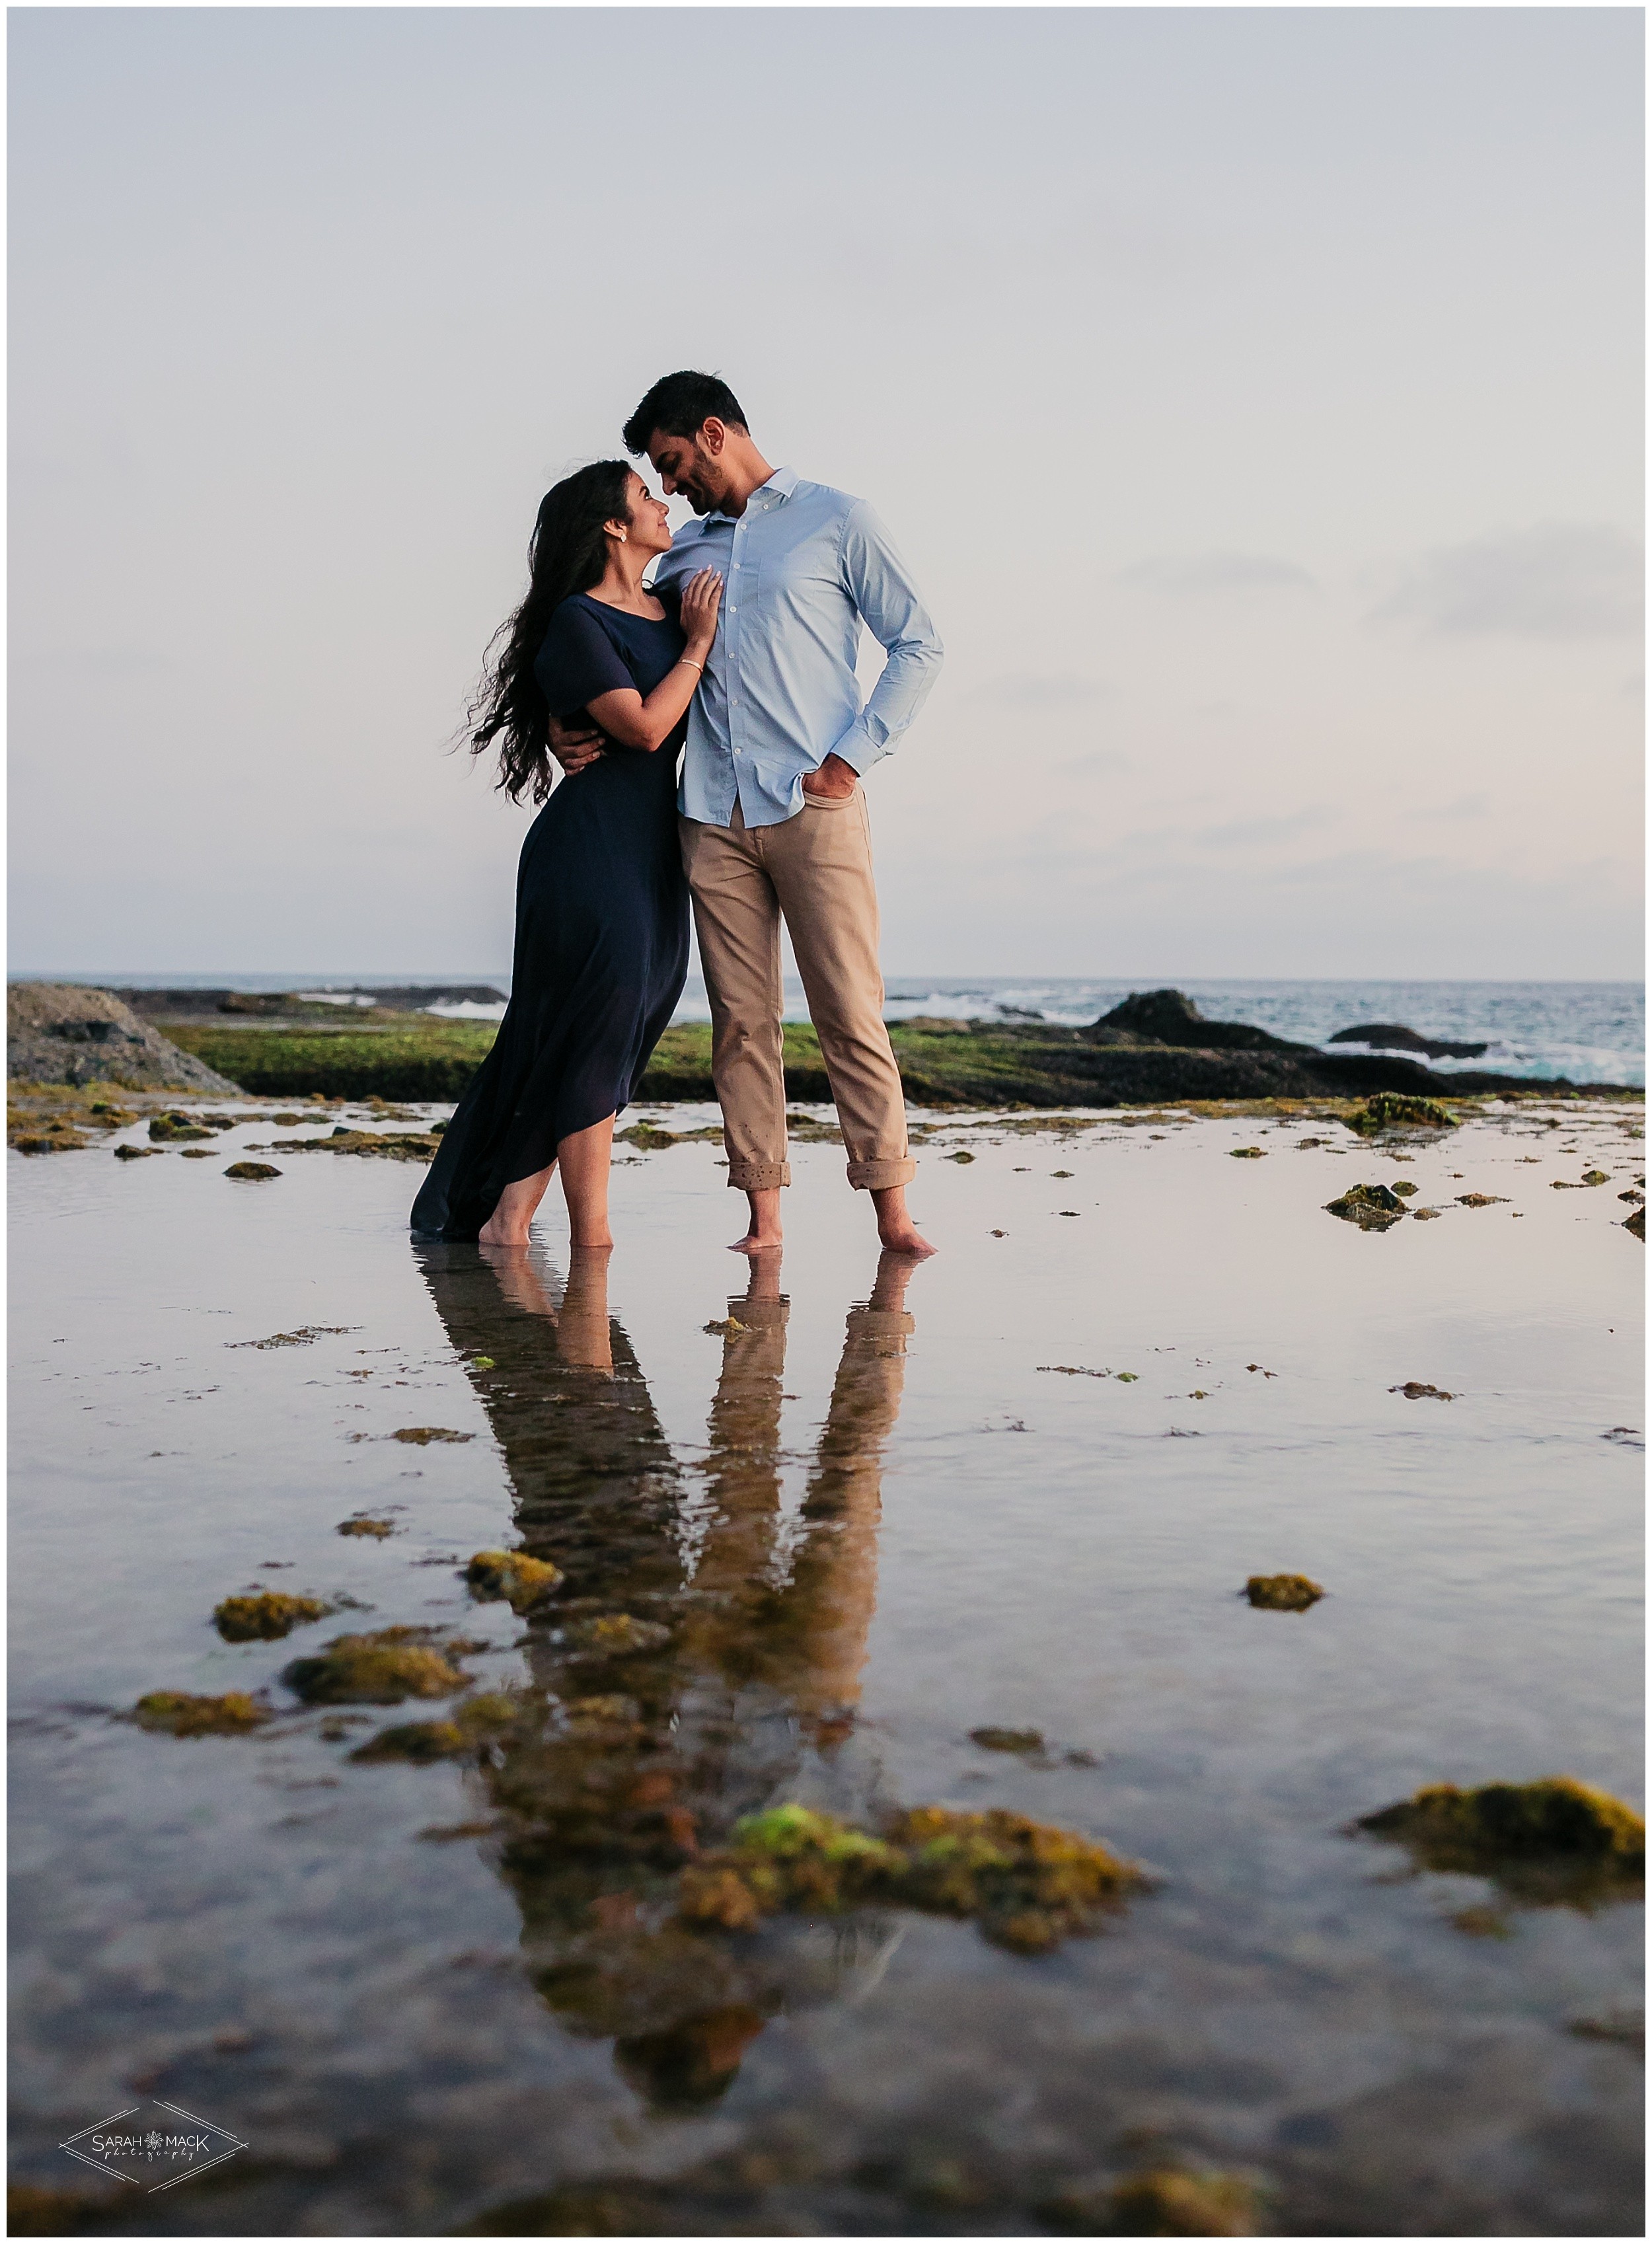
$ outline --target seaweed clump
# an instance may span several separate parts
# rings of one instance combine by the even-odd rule
[[[669,1640],[671,1631],[663,1625],[644,1621],[625,1613],[599,1616],[575,1622],[567,1632],[573,1646],[590,1656],[617,1656],[657,1650]]]
[[[272,1592],[227,1598],[215,1608],[213,1619],[221,1636],[231,1641],[279,1639],[287,1635],[294,1626],[322,1618],[329,1609],[323,1602],[312,1598]]]
[[[832,1914],[880,1902],[974,1920],[990,1942],[1024,1954],[1047,1953],[1066,1938],[1096,1930],[1100,1916],[1147,1882],[1140,1870],[1097,1842],[1005,1809],[966,1813],[931,1806],[898,1813],[881,1838],[801,1805],[784,1805],[741,1821],[731,1845],[682,1871],[679,1882],[680,1915],[687,1921],[741,1930],[781,1911]]]
[[[1385,1185],[1360,1185],[1353,1186],[1347,1193],[1324,1205],[1326,1211],[1364,1229],[1385,1230],[1405,1213],[1404,1201]]]
[[[1421,1869],[1489,1877],[1517,1897],[1534,1903],[1562,1903],[1586,1909],[1598,1902],[1628,1898],[1644,1884],[1645,1820],[1613,1795],[1560,1775],[1519,1785],[1497,1783],[1466,1790],[1447,1784],[1424,1788],[1410,1799],[1357,1820],[1357,1828],[1405,1845]]]
[[[132,1717],[142,1728],[186,1737],[216,1734],[239,1734],[257,1727],[271,1719],[271,1710],[246,1693],[206,1696],[160,1690],[145,1695],[137,1702]]]
[[[1253,1608],[1276,1611],[1305,1611],[1327,1594],[1322,1585],[1300,1574],[1284,1573],[1272,1576],[1249,1578],[1243,1592]]]
[[[282,1680],[308,1703],[396,1703],[408,1697],[437,1698],[450,1696],[471,1680],[450,1657],[465,1647],[453,1643],[439,1648],[430,1640],[436,1632],[400,1625],[370,1633],[340,1637],[322,1653],[294,1660],[283,1673]]]
[[[473,1597],[482,1601],[504,1599],[518,1614],[525,1613],[545,1597],[564,1578],[561,1571],[552,1565],[520,1551],[493,1550],[478,1551],[469,1560],[465,1578]]]
[[[1364,1107],[1348,1117],[1348,1126],[1361,1136],[1374,1136],[1386,1129],[1447,1129],[1457,1126],[1458,1118],[1436,1101],[1410,1094],[1378,1091],[1369,1098]]]

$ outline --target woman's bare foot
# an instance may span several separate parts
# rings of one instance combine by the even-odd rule
[[[554,1162],[539,1173],[506,1186],[488,1222],[478,1231],[478,1242],[489,1247],[525,1247],[530,1243],[529,1225],[551,1180],[555,1166]]]
[[[732,1244],[730,1250],[752,1255],[777,1250],[784,1244],[780,1215],[780,1187],[748,1192],[750,1213],[747,1234]]]
[[[904,1186],[872,1191],[871,1197],[877,1208],[878,1237],[884,1250],[918,1258],[927,1257],[938,1251],[920,1235],[906,1207]]]

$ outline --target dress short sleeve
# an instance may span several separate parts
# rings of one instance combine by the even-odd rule
[[[562,720],[584,712],[592,699],[615,689],[637,689],[637,681],[620,651],[586,602],[577,595],[562,602],[553,613],[547,635],[535,663],[535,675],[552,713]]]

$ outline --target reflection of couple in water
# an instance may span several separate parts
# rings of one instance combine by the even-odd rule
[[[607,1253],[576,1250],[565,1288],[538,1254],[432,1244],[421,1250],[429,1286],[503,1450],[522,1548],[563,1570],[556,1595],[529,1615],[525,1647],[531,1677],[514,1727],[479,1764],[503,1875],[518,1898],[532,1978],[574,2030],[615,2039],[620,2069],[654,2103],[687,2104],[721,2092],[748,2044],[782,2006],[827,1997],[882,1964],[891,1928],[865,1920],[832,1934],[780,1924],[742,1950],[701,1936],[661,1910],[678,1870],[782,1792],[856,1816],[866,1813],[877,1774],[856,1750],[855,1718],[875,1598],[883,1448],[901,1404],[911,1256],[884,1252],[869,1301],[850,1309],[830,1401],[795,1516],[785,1507],[781,1424],[789,1313],[776,1254],[755,1257],[747,1292],[730,1300],[703,1458],[685,1464],[668,1445],[630,1342],[606,1305]],[[637,1625],[620,1650],[593,1650],[590,1620],[624,1615]]]
[[[914,1256],[930,1253],[904,1206],[911,1160],[902,1086],[884,1024],[869,818],[860,776],[896,746],[934,681],[942,647],[914,585],[880,521],[864,502],[770,464],[754,444],[738,400],[718,377],[680,372],[655,382],[625,426],[624,441],[699,517],[674,539],[666,507],[626,461],[596,462],[554,486],[538,508],[526,598],[506,625],[471,719],[472,751],[498,751],[502,787],[543,805],[520,855],[511,997],[492,1051],[459,1105],[412,1211],[421,1235],[517,1247],[559,1167],[576,1249],[609,1245],[608,1176],[615,1118],[633,1098],[687,979],[690,896],[713,1023],[713,1077],[723,1118],[729,1183],[750,1201],[743,1251],[781,1244],[780,1192],[789,1181],[782,1055],[780,923],[789,934],[844,1139],[850,1185],[871,1194],[884,1246]],[[889,658],[863,708],[855,675],[863,624]]]

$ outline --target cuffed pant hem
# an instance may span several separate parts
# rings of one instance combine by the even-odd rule
[[[854,1189],[876,1191],[905,1186],[912,1181],[916,1173],[916,1164],[910,1157],[902,1159],[863,1161],[850,1160],[848,1165],[848,1179]]]
[[[731,1188],[749,1192],[789,1186],[792,1181],[789,1164],[735,1159],[731,1158],[728,1182]]]

